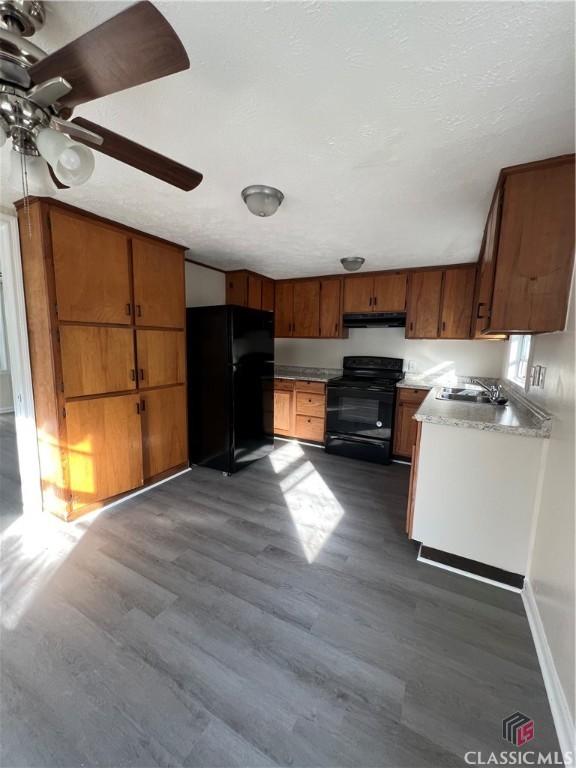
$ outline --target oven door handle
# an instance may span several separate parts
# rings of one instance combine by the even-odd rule
[[[352,442],[364,444],[371,444],[377,446],[382,446],[382,444],[388,442],[388,438],[378,439],[379,438],[359,437],[354,435],[331,432],[327,432],[326,437],[329,438],[333,438],[347,442]]]

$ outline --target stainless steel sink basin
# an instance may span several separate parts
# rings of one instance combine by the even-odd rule
[[[490,403],[490,399],[485,391],[478,387],[474,388],[458,387],[445,387],[440,390],[435,399],[458,401],[473,403]]]

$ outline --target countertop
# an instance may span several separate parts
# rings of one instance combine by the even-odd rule
[[[274,374],[276,378],[327,382],[329,379],[341,376],[342,372],[340,369],[322,368],[283,365],[275,365]]]
[[[440,387],[434,387],[426,397],[414,417],[417,421],[458,427],[505,433],[528,437],[549,438],[551,430],[551,419],[549,415],[532,405],[526,400],[522,400],[506,389],[505,396],[509,398],[507,405],[503,406],[455,401],[440,400],[435,397],[440,392]]]

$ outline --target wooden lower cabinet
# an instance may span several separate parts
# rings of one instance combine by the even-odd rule
[[[188,459],[186,387],[178,386],[147,391],[141,394],[140,406],[142,421],[143,466],[145,480],[187,463]]]
[[[274,433],[282,436],[293,437],[304,440],[323,443],[325,436],[325,421],[326,401],[325,384],[321,382],[298,380],[276,379],[274,397]]]
[[[412,447],[411,458],[411,468],[406,520],[406,532],[409,538],[412,538],[413,518],[415,499],[419,460],[420,444],[422,426],[422,422],[416,422],[416,428],[415,441]]]
[[[71,502],[74,515],[99,502],[143,485],[143,468],[142,437],[139,398],[138,394],[131,394],[74,401],[66,405],[67,446]]]
[[[393,442],[393,454],[399,458],[412,459],[412,449],[416,441],[418,423],[413,418],[428,393],[427,389],[399,387],[398,392],[396,406],[395,420]]]

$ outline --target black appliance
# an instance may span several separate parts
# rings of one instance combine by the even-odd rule
[[[388,327],[405,327],[406,323],[406,317],[405,313],[380,312],[375,312],[371,313],[349,313],[343,315],[343,323],[344,327],[353,328]]]
[[[229,475],[273,451],[273,392],[274,356],[273,313],[234,306],[212,306],[187,309],[188,424],[190,463],[216,468]]]
[[[396,399],[396,383],[404,377],[402,359],[371,356],[347,356],[343,362],[343,376],[328,380],[327,392],[326,452],[333,453],[384,464],[390,463],[393,425]]]

